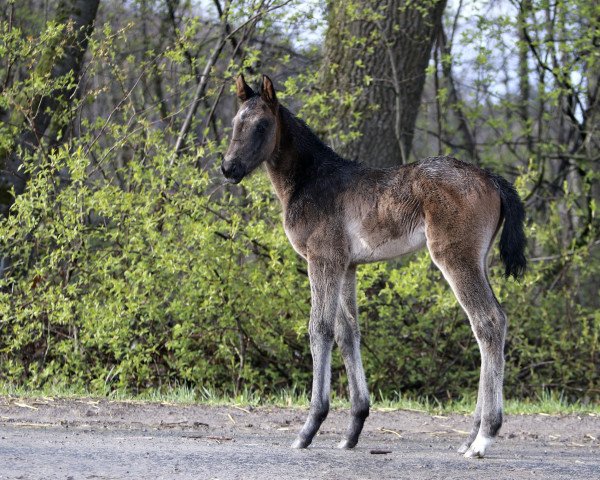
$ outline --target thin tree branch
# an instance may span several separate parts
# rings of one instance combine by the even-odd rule
[[[210,71],[215,64],[226,42],[239,31],[246,26],[255,22],[265,14],[280,8],[288,4],[292,0],[288,0],[282,3],[266,9],[257,13],[228,34],[227,33],[227,19],[229,3],[227,3],[225,10],[221,19],[222,31],[219,41],[207,63],[201,76],[195,92],[194,97],[182,126],[174,148],[174,153],[168,165],[172,167],[176,158],[177,158],[183,153],[183,145],[191,127],[192,121],[199,105],[200,101],[204,94],[208,83],[208,79]]]

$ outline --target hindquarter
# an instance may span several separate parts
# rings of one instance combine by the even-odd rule
[[[450,159],[452,163],[448,161],[434,169],[423,165],[419,177],[427,246],[435,260],[439,262],[466,263],[484,267],[487,254],[498,230],[502,219],[500,194],[487,172],[471,165]]]

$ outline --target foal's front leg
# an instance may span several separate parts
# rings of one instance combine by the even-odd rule
[[[339,296],[343,273],[345,268],[334,262],[321,259],[309,259],[309,278],[311,286],[311,313],[309,326],[310,342],[313,364],[313,381],[309,416],[292,446],[294,448],[306,448],[312,441],[320,426],[327,416],[329,409],[329,402],[331,375],[331,353],[334,340],[334,324],[339,302]]]
[[[365,421],[369,414],[369,394],[361,358],[360,347],[360,330],[358,324],[358,312],[356,300],[356,267],[351,267],[346,271],[340,297],[340,306],[337,314],[335,326],[335,339],[340,349],[347,373],[350,393],[352,418],[345,437],[337,447],[341,448],[353,448],[357,443]]]

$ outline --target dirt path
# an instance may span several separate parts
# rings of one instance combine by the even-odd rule
[[[357,448],[352,451],[341,451],[334,448],[343,433],[348,416],[348,411],[332,411],[310,449],[299,451],[288,448],[307,413],[301,409],[216,407],[116,402],[92,400],[17,399],[0,397],[0,479],[120,479],[124,478],[157,479],[417,479],[600,479],[600,417],[590,415],[574,416],[508,416],[500,438],[484,460],[466,460],[455,452],[469,427],[469,416],[437,416],[411,411],[372,412]],[[373,454],[373,450],[388,450],[389,454]]]

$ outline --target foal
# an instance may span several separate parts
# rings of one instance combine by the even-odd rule
[[[340,348],[349,380],[352,419],[339,448],[353,448],[357,443],[369,410],[369,394],[361,359],[355,283],[356,265],[394,258],[426,246],[467,314],[481,351],[481,372],[473,428],[467,440],[458,450],[467,457],[482,457],[501,427],[506,317],[492,290],[487,277],[487,255],[504,220],[500,242],[500,252],[506,275],[520,276],[525,268],[524,207],[514,187],[502,177],[449,157],[437,157],[391,169],[374,169],[343,159],[317,138],[307,125],[279,104],[271,80],[264,75],[259,94],[255,93],[240,74],[236,82],[237,94],[242,103],[233,121],[232,139],[221,168],[229,182],[238,183],[263,162],[283,209],[284,230],[293,247],[307,262],[311,288],[310,343],[313,360],[313,379],[310,414],[292,447],[304,448],[309,445],[329,411],[331,353],[334,340]]]

